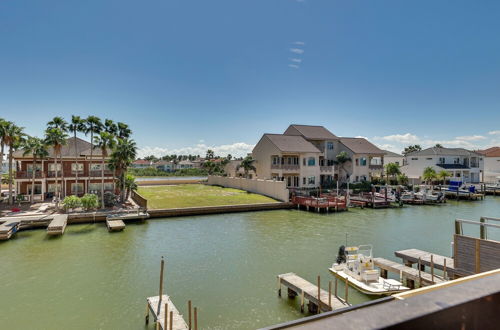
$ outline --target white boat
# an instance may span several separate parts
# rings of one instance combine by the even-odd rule
[[[332,265],[329,269],[331,273],[343,281],[347,280],[350,285],[362,293],[369,295],[389,295],[408,290],[410,289],[402,285],[402,283],[393,279],[385,279],[380,276],[380,272],[374,265],[371,245],[362,245],[358,247],[347,247],[341,246],[339,250],[339,254],[337,258],[337,262]]]

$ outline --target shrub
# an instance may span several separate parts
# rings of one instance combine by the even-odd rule
[[[113,193],[108,191],[104,193],[104,205],[105,207],[109,207],[113,206],[116,200],[116,195]]]
[[[62,203],[65,210],[74,209],[80,207],[82,203],[81,202],[80,198],[74,195],[70,195],[65,197]]]
[[[99,204],[97,196],[93,194],[85,194],[81,199],[81,203],[83,207],[87,210],[95,209],[98,208]]]

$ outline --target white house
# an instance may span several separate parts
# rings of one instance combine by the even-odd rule
[[[135,168],[149,168],[153,166],[152,162],[147,160],[138,159],[138,160],[133,161],[130,167]]]
[[[387,150],[383,150],[384,154],[384,160],[385,164],[394,163],[395,163],[400,166],[403,166],[404,164],[404,156],[400,154],[395,153]]]
[[[451,175],[450,180],[461,181],[465,183],[476,183],[481,182],[484,166],[483,156],[478,153],[461,148],[445,148],[433,147],[426,149],[410,153],[406,155],[404,160],[405,164],[401,169],[412,181],[422,181],[421,178],[426,167],[432,167],[437,172],[444,170],[448,171]]]
[[[482,155],[483,155],[484,163],[484,182],[495,183],[500,181],[500,147],[493,147],[483,150],[476,151]]]

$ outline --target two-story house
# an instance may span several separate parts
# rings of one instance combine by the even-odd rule
[[[423,150],[409,153],[405,156],[405,165],[400,169],[413,181],[422,181],[421,178],[426,167],[431,167],[437,172],[444,170],[448,171],[451,175],[450,180],[461,181],[465,183],[477,183],[481,181],[484,167],[483,155],[478,153],[461,148],[448,148],[432,147]]]
[[[33,171],[35,175],[34,195],[37,200],[41,200],[52,197],[56,191],[56,173],[58,180],[57,185],[62,197],[69,195],[82,195],[87,192],[96,194],[100,194],[101,188],[102,169],[101,158],[102,152],[100,148],[94,146],[91,159],[91,144],[79,138],[71,138],[66,139],[66,144],[61,149],[62,165],[58,155],[56,163],[54,161],[54,151],[52,147],[48,148],[49,156],[44,159],[38,159],[33,167],[33,158],[31,154],[25,155],[23,150],[15,151],[13,155],[15,164],[16,174],[15,180],[16,190],[18,194],[31,195]],[[108,167],[107,161],[104,166],[104,190],[114,192],[115,188],[113,173]],[[108,155],[112,152],[108,151]]]
[[[394,163],[400,166],[403,166],[404,164],[404,156],[400,154],[387,150],[383,150],[384,154],[384,160],[385,164]]]
[[[500,182],[500,147],[493,147],[483,150],[478,150],[477,152],[483,155],[484,165],[484,182],[495,183]]]
[[[264,134],[252,151],[252,156],[255,161],[256,172],[259,179],[272,179],[285,181],[288,187],[314,188],[319,186],[320,182],[320,165],[319,163],[321,151],[314,145],[299,135],[269,134]]]

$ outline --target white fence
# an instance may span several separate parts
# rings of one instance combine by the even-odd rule
[[[208,175],[208,184],[213,185],[218,185],[231,188],[239,189],[263,195],[285,202],[289,202],[289,192],[284,181],[264,180],[250,179],[230,177],[216,176]]]

